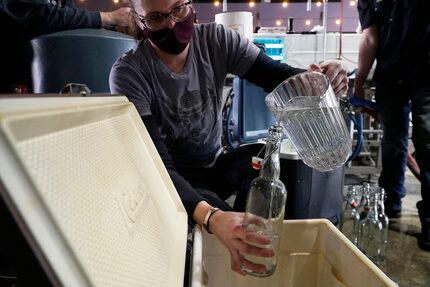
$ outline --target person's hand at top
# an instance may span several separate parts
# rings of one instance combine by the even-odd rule
[[[242,255],[245,254],[264,257],[273,257],[274,253],[273,249],[257,247],[248,243],[249,242],[262,246],[267,245],[271,243],[271,239],[267,236],[246,230],[243,226],[244,220],[244,213],[218,211],[211,217],[209,229],[221,242],[228,250],[231,256],[231,269],[239,274],[246,275],[240,268],[241,265],[248,269],[259,272],[263,272],[266,271],[266,267],[261,264],[256,264],[245,259]]]
[[[332,87],[337,97],[345,95],[348,89],[348,79],[346,70],[339,61],[327,61],[319,65],[311,64],[308,69],[310,71],[315,71],[323,73],[328,77]]]
[[[102,23],[102,27],[113,26],[124,27],[128,27],[131,20],[130,15],[130,8],[128,7],[123,7],[116,10],[108,12],[100,12],[101,19]]]

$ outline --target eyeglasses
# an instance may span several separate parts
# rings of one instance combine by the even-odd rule
[[[172,8],[170,12],[166,13],[157,12],[151,13],[144,17],[140,15],[135,12],[134,13],[145,28],[154,31],[159,30],[163,28],[167,19],[169,18],[176,23],[185,21],[189,15],[192,9],[190,5],[191,5],[191,1],[187,1],[187,2],[179,5],[173,8]]]

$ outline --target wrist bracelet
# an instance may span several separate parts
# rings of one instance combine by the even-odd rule
[[[219,208],[211,208],[207,213],[205,217],[203,222],[203,226],[206,230],[208,233],[212,234],[212,233],[209,228],[210,220],[210,219],[214,213],[220,210]]]

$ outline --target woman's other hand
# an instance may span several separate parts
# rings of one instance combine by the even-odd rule
[[[337,97],[341,97],[341,96],[345,95],[348,89],[348,83],[347,70],[342,66],[341,62],[332,60],[334,61],[327,61],[319,65],[311,64],[308,69],[310,71],[315,71],[323,73],[328,77],[332,87]]]

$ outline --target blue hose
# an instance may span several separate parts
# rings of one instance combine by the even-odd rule
[[[361,112],[360,114],[354,115],[350,114],[350,118],[357,130],[357,143],[354,149],[354,150],[350,156],[347,161],[347,163],[351,161],[357,157],[361,150],[362,149],[363,139],[362,127],[363,123],[363,116]]]
[[[354,125],[357,130],[357,144],[354,149],[354,150],[349,158],[348,157],[347,163],[351,161],[357,157],[360,152],[362,148],[363,142],[363,135],[362,131],[363,127],[363,117],[362,113],[357,114],[355,115],[351,113],[349,113],[350,118]],[[356,97],[351,97],[353,98],[349,98],[349,104],[350,106],[359,107],[363,107],[375,110],[378,110],[378,106],[375,102]]]
[[[377,110],[378,108],[377,104],[375,102],[371,101],[356,97],[353,97],[349,99],[350,106],[351,105],[357,107],[366,107],[368,108]]]

